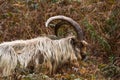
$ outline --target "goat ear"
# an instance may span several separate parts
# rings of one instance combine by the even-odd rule
[[[81,46],[86,46],[84,47],[88,46],[88,43],[86,41],[82,40],[81,42]]]

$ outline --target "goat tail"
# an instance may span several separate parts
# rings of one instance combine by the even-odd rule
[[[8,76],[13,72],[11,71],[15,71],[14,70],[17,65],[17,55],[12,47],[8,46],[4,46],[0,47],[0,76]]]

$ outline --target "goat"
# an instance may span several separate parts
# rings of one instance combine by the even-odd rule
[[[76,59],[81,59],[84,54],[86,50],[87,42],[83,40],[83,34],[81,29],[78,23],[73,20],[73,19],[63,16],[59,15],[61,16],[56,16],[49,18],[46,22],[46,26],[48,26],[51,21],[55,19],[59,19],[64,20],[70,23],[74,28],[77,34],[77,39],[75,36],[71,36],[64,38],[56,40],[51,39],[47,37],[38,37],[33,39],[27,40],[17,40],[9,42],[4,42],[0,44],[0,66],[1,76],[9,76],[13,72],[19,62],[20,66],[20,67],[25,68],[28,66],[29,66],[30,62],[33,61],[33,66],[38,67],[39,64],[44,64],[49,66],[49,72],[50,74],[55,72],[57,67],[61,64],[63,64],[69,61],[69,62],[73,62],[78,60]],[[58,27],[59,29],[59,26]]]
[[[73,42],[72,46],[73,46],[75,47],[72,47],[76,49],[74,50],[76,53],[78,59],[81,60],[81,58],[85,58],[86,53],[86,49],[88,45],[88,44],[83,38],[83,33],[81,28],[78,23],[71,18],[65,16],[59,15],[60,16],[55,16],[51,17],[47,20],[45,24],[47,28],[49,26],[50,22],[54,21],[52,20],[58,20],[56,19],[60,20],[64,20],[63,21],[58,23],[55,25],[54,24],[55,29],[54,32],[55,30],[55,35],[58,36],[58,30],[62,25],[66,24],[70,24],[73,28],[77,34],[77,37],[73,37]]]

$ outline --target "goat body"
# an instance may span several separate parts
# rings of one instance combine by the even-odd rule
[[[59,64],[62,64],[68,61],[69,60],[75,60],[77,59],[75,55],[73,46],[71,44],[71,37],[65,38],[63,38],[59,40],[51,40],[50,38],[44,37],[40,37],[36,38],[28,40],[18,40],[10,42],[5,42],[0,44],[0,70],[2,71],[2,75],[5,76],[11,75],[12,70],[13,72],[19,62],[22,68],[26,68],[31,60],[35,60],[34,61],[36,65],[35,66],[39,65],[37,64],[45,63],[45,61],[48,62],[50,67],[49,68],[50,73],[54,71],[55,71],[55,70]],[[41,63],[41,59],[43,59],[42,61]],[[39,56],[42,55],[42,57]]]

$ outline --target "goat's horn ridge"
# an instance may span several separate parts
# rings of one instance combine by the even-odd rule
[[[77,33],[77,37],[79,40],[83,40],[83,33],[81,28],[78,23],[71,18],[61,15],[57,15],[59,16],[55,16],[51,17],[46,21],[45,26],[48,27],[50,22],[57,19],[58,20],[64,20],[71,24],[76,32]]]

